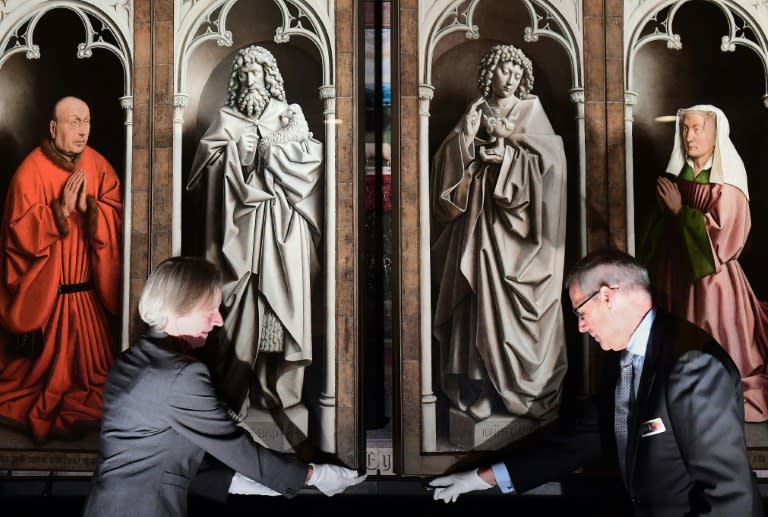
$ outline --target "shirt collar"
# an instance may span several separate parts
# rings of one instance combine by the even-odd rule
[[[651,308],[640,323],[631,336],[627,348],[628,351],[635,355],[645,356],[649,337],[652,326],[656,313],[655,308]]]

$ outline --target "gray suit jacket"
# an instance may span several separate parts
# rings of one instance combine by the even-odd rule
[[[181,352],[179,341],[151,329],[144,337],[120,355],[110,371],[104,390],[100,461],[96,470],[85,510],[85,516],[186,516],[188,491],[204,459],[212,457],[218,468],[206,469],[205,478],[211,491],[210,496],[224,499],[233,475],[237,471],[289,497],[295,495],[304,485],[308,467],[254,443],[246,431],[232,423],[216,396],[207,367],[196,359]]]
[[[727,353],[711,336],[692,324],[658,310],[648,344],[636,400],[631,409],[627,450],[628,478],[625,482],[636,516],[681,516],[686,515],[763,516],[761,499],[747,456],[744,432],[744,400],[739,372]],[[533,439],[535,446],[522,448],[505,462],[516,490],[520,492],[572,472],[575,468],[595,462],[603,455],[616,461],[616,447],[614,431],[614,394],[619,369],[617,353],[606,365],[606,382],[597,400],[575,418],[565,419],[556,431]]]

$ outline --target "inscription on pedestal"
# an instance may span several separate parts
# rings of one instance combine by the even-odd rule
[[[254,440],[271,449],[282,452],[296,452],[293,445],[301,443],[306,439],[308,430],[308,410],[302,405],[296,405],[273,415],[268,411],[250,408],[245,419],[241,424],[245,429],[249,431]]]
[[[451,443],[465,450],[495,450],[519,439],[537,429],[546,423],[536,420],[504,414],[495,413],[485,420],[477,421],[469,415],[455,408],[451,408],[449,420],[449,436]]]
[[[394,475],[393,464],[393,450],[391,444],[374,444],[368,444],[366,453],[367,467],[367,473],[373,475]]]

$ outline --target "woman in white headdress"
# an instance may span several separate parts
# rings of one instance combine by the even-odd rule
[[[751,225],[747,179],[744,165],[729,137],[729,124],[723,112],[712,105],[697,105],[678,111],[674,147],[664,176],[658,178],[656,192],[660,212],[651,221],[638,250],[638,256],[648,264],[655,287],[658,305],[693,322],[711,333],[731,355],[741,372],[745,397],[745,419],[749,422],[768,421],[768,304],[757,299],[738,261],[747,239]]]

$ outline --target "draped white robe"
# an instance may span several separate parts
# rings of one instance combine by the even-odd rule
[[[257,404],[266,408],[293,406],[301,401],[304,367],[312,362],[311,304],[313,283],[319,269],[317,250],[323,213],[322,170],[322,144],[310,136],[301,140],[271,145],[265,156],[258,156],[251,166],[243,166],[237,143],[244,134],[256,132],[261,140],[281,128],[280,116],[289,106],[272,98],[258,119],[252,119],[229,107],[222,108],[201,140],[195,156],[187,187],[192,190],[200,184],[204,190],[206,258],[219,265],[225,273],[222,307],[224,322],[214,371],[220,396],[237,412],[242,412],[252,375],[258,383]],[[257,365],[259,343],[265,319],[265,310],[271,310],[283,326],[284,346],[280,360]]]

